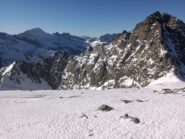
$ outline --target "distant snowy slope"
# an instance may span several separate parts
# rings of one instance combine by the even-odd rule
[[[2,65],[6,65],[10,64],[15,61],[25,61],[29,63],[37,63],[42,60],[49,57],[54,55],[54,53],[58,52],[67,53],[71,55],[79,54],[85,51],[91,45],[86,41],[87,40],[80,37],[69,35],[71,34],[65,33],[61,34],[57,33],[51,34],[44,32],[42,29],[38,28],[34,28],[18,35],[11,35],[4,33],[0,33],[0,57],[1,63]]]
[[[68,33],[59,34],[59,33],[50,34],[43,31],[42,29],[38,28],[34,28],[18,35],[17,36],[18,39],[21,39],[28,42],[36,44],[37,46],[46,48],[57,51],[61,51],[66,52],[70,54],[77,54],[83,52],[86,48],[90,46],[89,43],[86,42],[86,39],[80,38],[82,37],[73,36]]]
[[[39,47],[36,45],[35,44],[20,40],[15,37],[4,33],[0,33],[0,54],[1,66],[10,64],[15,61],[25,61],[31,63],[36,63],[40,61],[41,59],[49,57],[53,52],[53,50],[49,50],[45,48]]]

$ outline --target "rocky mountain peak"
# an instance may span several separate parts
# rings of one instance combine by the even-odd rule
[[[145,21],[150,24],[152,24],[156,22],[162,23],[160,22],[162,22],[162,18],[163,18],[161,13],[158,11],[148,16]]]
[[[139,23],[131,33],[125,31],[117,35],[111,43],[107,44],[98,45],[83,55],[72,60],[66,67],[65,73],[69,74],[70,78],[75,77],[69,82],[73,85],[69,85],[67,82],[69,88],[73,88],[74,85],[78,88],[84,88],[91,86],[105,88],[129,87],[138,86],[144,86],[148,85],[151,81],[160,78],[173,70],[177,76],[180,72],[179,78],[185,75],[185,72],[179,67],[184,67],[183,58],[184,60],[184,54],[179,52],[184,51],[184,40],[179,32],[179,27],[172,29],[173,25],[179,24],[177,19],[170,15],[162,14],[159,12],[155,12],[146,18],[143,22]],[[72,69],[77,69],[78,72],[72,71],[70,69],[72,66]],[[174,30],[170,32],[169,28]],[[64,79],[70,79],[65,76]],[[172,22],[172,25],[168,23]],[[177,48],[175,47],[180,46]]]

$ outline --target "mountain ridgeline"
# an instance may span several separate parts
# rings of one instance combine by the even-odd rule
[[[165,13],[155,12],[140,23],[136,25],[132,32],[123,31],[122,33],[110,35],[110,33],[99,38],[79,37],[73,36],[67,33],[61,34],[57,33],[53,34],[46,33],[40,29],[35,29],[27,31],[21,34],[12,36],[4,33],[0,33],[0,60],[1,68],[0,72],[1,76],[1,89],[88,89],[97,88],[106,89],[132,87],[143,87],[148,85],[154,80],[161,78],[170,72],[173,72],[179,79],[184,80],[185,78],[185,24],[177,18]]]

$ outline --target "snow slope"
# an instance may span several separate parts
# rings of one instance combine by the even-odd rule
[[[175,72],[171,71],[162,77],[156,80],[154,80],[146,87],[148,88],[152,87],[153,88],[158,88],[160,89],[166,87],[172,89],[176,88],[180,88],[185,87],[185,82],[177,77],[174,73]]]
[[[89,138],[96,139],[167,139],[180,139],[185,138],[185,132],[182,130],[185,129],[185,93],[180,91],[178,94],[172,94],[164,95],[159,92],[153,93],[153,89],[152,88],[136,89],[108,90],[109,91],[89,91],[85,90],[67,91],[4,91],[0,92],[0,105],[1,109],[0,114],[0,138],[3,139],[55,139],[59,138],[66,139],[85,139]],[[131,116],[139,118],[141,122],[136,124],[127,119],[121,119],[119,118],[127,113]],[[97,110],[102,104],[106,104],[114,108],[113,110],[108,112],[98,111]],[[121,100],[130,100],[133,102],[125,103]]]

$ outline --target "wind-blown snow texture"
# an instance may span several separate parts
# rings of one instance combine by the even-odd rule
[[[143,87],[148,85],[153,81],[163,77],[170,73],[171,73],[179,79],[185,81],[185,24],[180,20],[168,14],[163,14],[159,12],[155,12],[140,23],[136,25],[132,32],[128,32],[124,31],[119,34],[108,34],[97,38],[79,37],[73,36],[67,33],[61,34],[57,33],[53,34],[49,34],[38,28],[30,30],[15,36],[0,33],[0,45],[1,49],[0,62],[2,67],[0,72],[1,76],[1,87],[8,90],[8,83],[15,84],[12,88],[19,86],[17,89],[31,89],[24,85],[23,87],[23,81],[33,82],[33,84],[39,84],[36,89],[45,89],[49,88],[56,89],[106,89],[132,87]],[[8,73],[4,74],[4,69],[14,62],[16,62]]]
[[[139,139],[181,139],[185,138],[185,132],[182,131],[185,129],[185,110],[184,112],[185,104],[185,92],[180,91],[176,94],[163,94],[160,88],[155,86],[141,89],[126,89],[118,90],[96,91],[79,90],[75,91],[0,91],[0,105],[1,109],[0,114],[0,138],[5,139],[49,139],[54,139],[58,138],[67,139],[86,139],[90,138],[95,139],[132,139],[130,138]],[[98,111],[98,108],[103,104],[105,104],[112,107],[114,109],[108,112]],[[122,118],[125,114],[139,119],[141,123],[137,124],[130,120]],[[174,84],[164,87],[172,88]],[[128,103],[124,102],[125,99]]]

